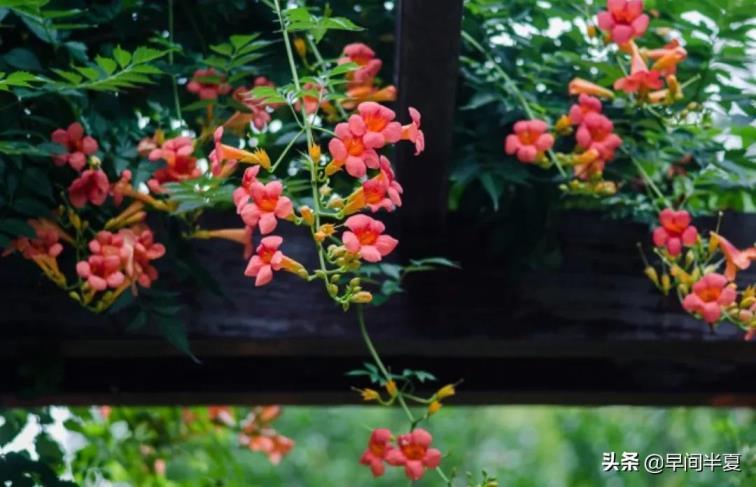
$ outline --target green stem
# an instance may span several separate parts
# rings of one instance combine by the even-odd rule
[[[293,145],[294,145],[299,138],[304,132],[304,127],[292,139],[287,145],[272,166],[269,172],[275,172],[275,171]]]
[[[173,45],[174,41],[174,9],[173,0],[168,0],[168,12],[169,34],[169,38],[171,45],[171,49],[168,54],[169,60],[169,65],[173,67],[174,61]],[[173,97],[175,105],[176,115],[183,124],[183,118],[179,99],[177,82],[175,74],[171,73]]]
[[[535,119],[536,117],[529,103],[512,79],[486,50],[471,36],[463,30],[462,35],[465,40],[477,50],[493,65],[494,69],[504,81],[506,87],[509,91],[519,102],[529,119]],[[548,154],[551,160],[555,165],[561,176],[566,177],[566,172],[552,150],[547,150]]]
[[[279,0],[274,0],[274,5],[279,22],[286,50],[289,65],[297,94],[301,94],[301,85],[288,32],[281,10]],[[310,181],[312,189],[314,220],[315,218],[314,226],[310,228],[312,234],[320,227],[320,199],[318,189],[317,166],[317,162],[310,157]],[[300,108],[307,140],[308,149],[314,145],[311,121],[306,111],[305,104],[300,102]],[[321,270],[326,271],[325,258],[323,252],[322,246],[318,244],[317,247],[319,262]],[[328,282],[324,278],[324,284],[328,289]]]
[[[664,202],[665,207],[670,208],[671,204],[657,186],[651,178],[645,171],[642,167],[626,150],[623,150],[630,159],[636,169],[646,184],[658,198]]]
[[[324,59],[321,54],[315,42],[310,35],[306,35],[307,39],[313,53],[320,67],[325,70],[326,66]],[[336,102],[336,107],[343,119],[347,119],[348,115],[340,103]]]

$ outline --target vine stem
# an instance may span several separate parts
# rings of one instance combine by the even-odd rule
[[[484,56],[493,66],[495,71],[501,76],[504,81],[506,86],[519,102],[529,119],[536,119],[535,115],[529,103],[512,79],[499,65],[487,51],[471,36],[463,30],[462,35],[464,39]],[[551,148],[548,152],[550,158],[554,163],[561,176],[565,177],[568,175]]]
[[[313,53],[318,63],[321,67],[325,68],[325,62],[317,46],[317,44],[310,35],[306,35],[307,39]],[[347,113],[341,105],[341,103],[335,102],[336,107],[343,119],[347,119],[348,117]]]
[[[168,0],[168,12],[169,34],[169,38],[171,45],[171,49],[168,53],[169,59],[169,65],[172,67],[174,63],[174,55],[173,51],[174,37],[174,4],[173,0]],[[173,95],[176,113],[176,115],[183,125],[183,119],[178,92],[177,82],[175,73],[171,73]]]
[[[279,0],[274,0],[274,5],[279,22],[286,50],[289,65],[297,94],[299,96],[301,89],[301,85],[287,28],[283,18]],[[312,191],[313,202],[314,224],[311,228],[311,233],[315,233],[320,226],[321,209],[318,189],[317,162],[310,157],[310,180]],[[300,103],[300,108],[307,140],[308,149],[313,146],[313,133],[310,118],[307,113],[306,108],[304,103]],[[317,249],[318,257],[321,270],[325,272],[326,268],[322,246],[318,244]],[[324,284],[328,289],[328,280],[324,279]]]

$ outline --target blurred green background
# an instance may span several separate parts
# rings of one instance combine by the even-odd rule
[[[462,407],[446,406],[437,416],[432,417],[428,429],[434,436],[433,444],[444,452],[443,468],[448,472],[455,470],[459,473],[454,485],[466,486],[466,471],[479,481],[483,468],[498,478],[501,486],[570,486],[597,485],[620,486],[756,485],[756,428],[752,409],[613,407],[589,408],[534,406]],[[208,422],[205,408],[190,408],[196,422],[211,425],[188,434],[183,419],[185,408],[113,408],[107,420],[94,408],[41,410],[40,415],[52,413],[50,418],[39,417],[50,425],[33,428],[27,425],[8,449],[28,448],[34,452],[34,433],[63,444],[60,472],[64,478],[73,478],[82,485],[197,486],[403,486],[409,484],[401,469],[389,468],[385,476],[374,481],[366,467],[357,464],[372,428],[385,426],[400,434],[408,427],[400,410],[372,407],[291,407],[284,407],[282,416],[272,424],[278,432],[297,441],[294,450],[278,465],[272,465],[265,456],[238,446],[236,433]],[[741,453],[741,472],[667,472],[656,476],[640,472],[602,472],[603,452],[638,451],[641,458],[650,453]],[[418,486],[444,485],[434,472],[428,472]],[[154,460],[162,457],[166,462],[165,478],[154,473]],[[246,408],[233,408],[235,418],[243,418]],[[63,422],[69,430],[84,431],[89,440],[62,428]],[[52,448],[36,439],[46,455]]]

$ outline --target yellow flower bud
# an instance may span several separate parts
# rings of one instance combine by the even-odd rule
[[[658,274],[655,268],[651,266],[647,266],[644,270],[645,275],[646,275],[658,288],[659,284]]]
[[[690,266],[695,260],[695,256],[692,250],[690,250],[686,253],[685,258],[686,265]]]
[[[439,389],[436,393],[436,397],[440,400],[455,395],[456,392],[454,384],[448,384]]]
[[[306,42],[303,38],[299,37],[295,37],[293,41],[294,47],[297,53],[300,57],[304,58],[307,52],[307,47]]]
[[[587,27],[587,34],[589,38],[595,38],[597,34],[597,30],[595,26],[596,25],[590,24]]]
[[[438,401],[433,401],[428,407],[427,411],[429,416],[431,416],[435,414],[442,408],[442,404]]]
[[[558,134],[563,135],[569,135],[572,131],[572,125],[570,119],[567,115],[562,115],[557,121],[555,125],[555,129]]]
[[[316,144],[312,145],[310,145],[308,151],[311,158],[316,163],[320,161],[322,154],[320,145]]]
[[[392,398],[396,396],[398,394],[398,390],[395,381],[391,380],[390,380],[386,383],[385,388],[388,393]]]
[[[372,389],[366,388],[360,391],[363,400],[366,401],[373,401],[378,400],[380,399],[380,395],[378,391]]]
[[[372,301],[373,297],[371,293],[367,291],[361,291],[354,294],[351,299],[352,302],[360,304],[364,304],[368,303]]]
[[[304,222],[308,224],[308,225],[312,225],[314,222],[314,215],[312,210],[307,206],[302,206],[299,210],[301,216]]]
[[[669,291],[671,288],[671,280],[669,275],[665,273],[661,277],[661,284],[662,290],[665,295],[669,293]]]

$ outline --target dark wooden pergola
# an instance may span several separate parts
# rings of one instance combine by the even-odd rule
[[[462,270],[444,270],[409,280],[406,293],[367,313],[368,327],[393,370],[409,367],[433,371],[443,383],[464,379],[457,403],[649,404],[756,405],[756,344],[744,342],[741,333],[726,325],[714,331],[681,311],[675,299],[663,299],[644,277],[634,242],[648,240],[648,227],[627,222],[602,220],[600,214],[568,213],[552,231],[557,233],[564,261],[558,272],[537,271],[515,278],[504,268],[487,262],[473,243],[484,241],[491,228],[478,225],[463,236],[446,230],[451,217],[446,212],[447,170],[451,157],[455,92],[457,88],[462,4],[460,0],[404,0],[397,4],[397,112],[403,116],[410,104],[422,111],[428,149],[418,158],[401,149],[396,158],[406,197],[395,224],[401,229],[403,258],[445,254],[462,263]],[[349,386],[362,384],[344,373],[367,359],[354,316],[334,307],[322,294],[322,289],[289,276],[277,277],[274,284],[258,290],[242,275],[244,263],[232,243],[196,244],[202,262],[221,284],[226,297],[185,295],[190,311],[186,317],[192,349],[203,363],[196,364],[156,334],[127,334],[115,319],[88,314],[39,277],[21,259],[4,259],[0,272],[3,311],[0,328],[0,406],[50,404],[346,403],[360,400]],[[744,215],[728,215],[724,230],[742,245],[756,233],[756,218]],[[296,256],[311,253],[307,240],[288,246]]]

